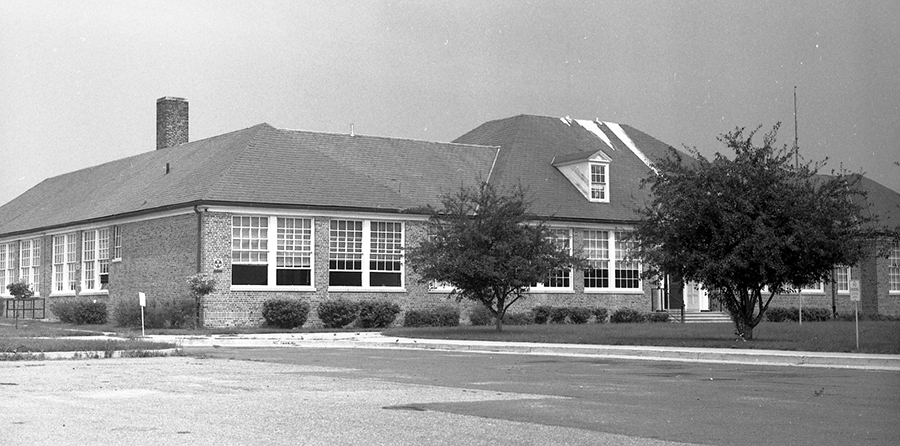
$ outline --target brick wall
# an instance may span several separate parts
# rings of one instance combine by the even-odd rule
[[[203,306],[204,324],[210,327],[257,326],[263,323],[261,312],[263,301],[270,299],[303,299],[312,307],[305,327],[322,327],[316,312],[320,302],[342,298],[354,301],[387,300],[399,304],[403,310],[396,319],[395,325],[401,324],[406,311],[424,309],[447,305],[455,306],[461,309],[461,319],[465,322],[475,304],[471,302],[458,303],[446,293],[429,292],[427,284],[421,284],[407,266],[404,278],[405,292],[380,292],[376,291],[354,292],[337,292],[328,290],[328,259],[330,218],[314,216],[314,291],[230,291],[231,275],[231,213],[205,212],[203,216],[203,252],[202,259],[203,271],[213,273],[217,281],[217,290],[206,298]],[[649,284],[644,283],[644,293],[625,294],[583,293],[583,274],[577,270],[573,276],[575,292],[563,293],[531,293],[511,307],[510,312],[524,312],[538,305],[605,307],[611,311],[623,307],[629,307],[644,311],[650,311]],[[412,246],[425,237],[425,223],[406,221],[405,226],[405,246]],[[580,250],[580,231],[575,230],[575,252]],[[223,267],[216,272],[214,265],[216,259],[221,259]]]
[[[197,242],[197,215],[188,214],[119,225],[122,236],[122,261],[111,262],[109,282],[110,309],[123,299],[137,302],[139,292],[144,292],[148,300],[157,299],[167,299],[188,297],[190,293],[185,279],[196,272]]]

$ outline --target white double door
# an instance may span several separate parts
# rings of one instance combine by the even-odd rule
[[[685,311],[692,311],[696,312],[709,310],[709,298],[707,290],[700,284],[695,282],[687,282],[684,287],[684,295]]]

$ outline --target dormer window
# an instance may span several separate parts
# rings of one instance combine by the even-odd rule
[[[551,164],[558,169],[589,202],[610,203],[609,178],[610,158],[600,150],[575,153],[555,158]]]
[[[591,201],[608,202],[607,191],[608,187],[607,164],[590,163],[590,181]]]

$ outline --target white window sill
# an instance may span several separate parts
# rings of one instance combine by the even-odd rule
[[[563,294],[570,293],[568,294],[574,293],[574,289],[570,288],[538,288],[532,287],[525,293],[530,294]]]
[[[76,295],[75,291],[60,291],[58,292],[54,292],[50,294],[50,297],[75,297]]]
[[[109,292],[108,290],[85,290],[80,293],[79,296],[108,296]]]
[[[428,293],[433,294],[447,294],[451,293],[456,289],[452,288],[441,288],[439,289],[430,289],[429,288]]]
[[[849,290],[839,290],[836,292],[840,295],[850,295]]]
[[[408,291],[404,288],[390,287],[329,287],[328,290],[330,292],[365,292],[374,293],[378,292],[385,293],[404,293]]]
[[[313,286],[271,286],[249,285],[230,285],[230,291],[239,291],[262,292],[277,292],[281,291],[290,292],[313,292],[317,289]]]
[[[603,288],[586,288],[584,291],[585,294],[630,294],[641,295],[645,294],[644,289],[625,289]]]
[[[900,295],[900,290],[890,290],[889,293],[891,295]]]

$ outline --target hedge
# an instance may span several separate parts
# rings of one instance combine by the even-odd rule
[[[281,328],[289,329],[300,327],[306,322],[310,309],[310,305],[304,301],[289,299],[270,299],[263,302],[262,315],[268,324]]]

